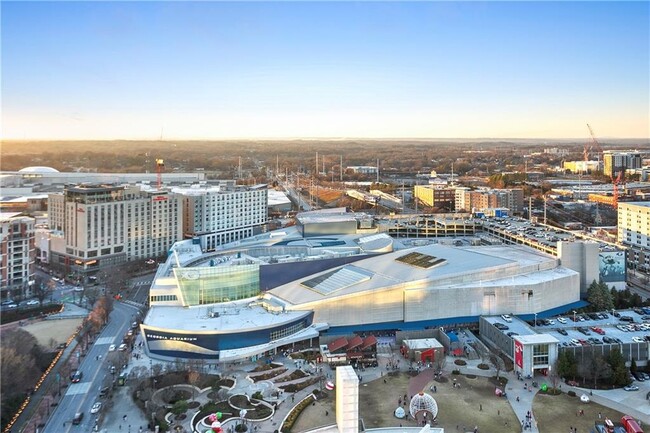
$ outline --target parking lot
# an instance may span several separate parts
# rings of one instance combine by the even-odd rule
[[[639,344],[645,346],[647,351],[647,345],[650,340],[650,316],[641,310],[637,312],[630,310],[621,310],[614,313],[608,312],[585,314],[571,314],[550,319],[538,319],[535,328],[537,332],[549,333],[558,339],[562,347],[608,344]],[[629,317],[633,321],[623,321],[619,317]],[[598,313],[601,318],[596,317]],[[645,360],[648,357],[646,353]]]

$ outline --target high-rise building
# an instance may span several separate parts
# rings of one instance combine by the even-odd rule
[[[52,236],[50,263],[53,267],[81,277],[94,274],[99,270],[127,261],[165,255],[174,242],[182,239],[182,224],[181,197],[166,191],[149,190],[134,186],[94,185],[79,185],[65,188],[63,193],[50,194],[48,198],[48,207],[50,211],[50,227],[57,236]]]
[[[627,261],[629,266],[633,268],[646,273],[650,273],[650,202],[620,202],[618,205],[618,239],[619,243],[628,247]]]
[[[173,192],[182,196],[183,208],[183,232],[186,237],[199,237],[203,250],[213,250],[216,246],[252,236],[266,224],[268,215],[268,192],[267,185],[245,186],[238,186],[231,182],[223,182],[218,185],[197,184],[189,188],[174,188]]]
[[[31,296],[31,290],[34,283],[35,268],[34,219],[17,213],[4,213],[0,214],[0,297],[4,300]]]
[[[604,151],[603,153],[604,165],[604,175],[612,177],[617,177],[620,172],[624,172],[628,169],[638,169],[642,167],[642,160],[640,152],[633,151],[627,152]]]

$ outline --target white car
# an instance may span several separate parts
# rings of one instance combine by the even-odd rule
[[[507,314],[503,314],[502,316],[501,314],[501,318],[505,321],[509,323],[512,322],[512,318],[511,316]]]
[[[96,402],[92,407],[90,412],[91,414],[95,414],[99,412],[101,410],[102,404],[101,402]]]
[[[30,306],[37,305],[40,303],[38,302],[40,301],[32,299],[34,300],[30,300],[26,302],[26,305]]]
[[[120,351],[126,351],[127,349],[127,345],[125,344],[121,344],[118,349]]]
[[[563,317],[558,317],[557,319],[559,323],[565,324],[567,323],[567,319]]]
[[[633,336],[635,337],[632,337],[632,341],[638,343],[643,343],[644,341],[643,339],[637,336]]]
[[[115,344],[111,344],[109,347],[109,352],[115,351],[116,350],[116,346]]]

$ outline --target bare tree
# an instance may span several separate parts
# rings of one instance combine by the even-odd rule
[[[494,353],[490,353],[489,358],[491,364],[492,364],[496,371],[496,378],[499,379],[500,377],[500,372],[505,369],[505,364],[502,358],[496,354]]]
[[[560,380],[559,367],[559,361],[557,358],[556,360],[553,364],[550,369],[549,375],[549,379],[553,388],[556,389]]]
[[[592,379],[594,388],[596,389],[599,379],[611,375],[611,368],[605,359],[600,354],[592,354],[586,357],[579,365],[579,369],[584,377]]]
[[[36,281],[33,287],[33,293],[38,299],[41,306],[49,294],[51,294],[54,289],[55,283],[53,280],[50,280],[46,283],[42,281]]]
[[[434,360],[433,364],[436,371],[437,372],[441,372],[445,367],[447,363],[447,357],[445,354],[441,354],[441,356],[437,356]]]
[[[90,306],[94,306],[95,303],[99,297],[99,289],[96,287],[89,287],[85,289],[84,293],[87,300]]]
[[[188,381],[191,386],[192,384],[192,398],[194,401],[195,395],[195,389],[200,377],[200,373],[199,372],[195,370],[191,370],[188,374]]]

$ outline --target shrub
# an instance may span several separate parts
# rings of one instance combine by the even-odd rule
[[[571,390],[567,392],[568,396],[572,397],[576,397],[576,393],[572,390]]]
[[[189,406],[187,401],[185,400],[178,400],[173,406],[171,410],[171,412],[175,414],[175,415],[179,415],[185,413],[188,409]]]
[[[256,391],[252,396],[253,399],[262,400],[263,400],[264,397],[261,391]]]
[[[461,366],[463,366],[467,365],[466,361],[461,359],[458,359],[454,361],[454,364]]]
[[[313,395],[311,398],[307,398],[294,407],[288,415],[280,430],[286,432],[290,432],[295,422],[302,411],[314,401]]]
[[[482,370],[488,370],[490,368],[489,365],[485,364],[486,363],[482,363],[477,366],[477,367]]]
[[[460,375],[460,370],[456,369],[455,368],[452,372],[453,375]]]
[[[239,424],[235,426],[235,432],[246,432],[248,429],[246,425],[244,424]]]

